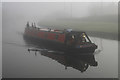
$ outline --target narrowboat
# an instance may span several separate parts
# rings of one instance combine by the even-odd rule
[[[36,43],[41,45],[41,44],[46,47],[50,47],[49,48],[63,51],[68,52],[75,52],[79,53],[83,52],[84,53],[88,52],[91,53],[92,51],[92,54],[95,50],[96,48],[97,50],[97,45],[91,42],[90,38],[89,38],[85,32],[77,31],[73,31],[70,29],[59,30],[55,30],[48,28],[45,29],[43,28],[36,27],[35,23],[30,26],[29,23],[29,21],[26,25],[26,27],[24,33],[24,38],[29,38],[29,39],[34,41],[32,42],[36,42]]]

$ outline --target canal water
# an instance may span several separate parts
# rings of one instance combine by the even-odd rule
[[[107,5],[102,3],[103,6],[97,8],[98,5],[95,3],[96,6],[92,6],[93,4],[91,3],[87,4],[79,3],[75,3],[72,8],[66,3],[61,5],[61,3],[51,3],[53,4],[47,3],[3,3],[2,18],[2,77],[5,78],[117,78],[118,76],[118,50],[117,31],[117,12],[113,11],[118,9],[114,6],[113,8],[111,3],[111,7],[106,7]],[[70,25],[75,26],[70,28],[76,29],[79,31],[82,29],[86,30],[88,35],[92,41],[93,42],[97,45],[98,45],[98,48],[93,55],[89,55],[92,53],[85,54],[81,54],[81,53],[75,55],[75,53],[71,54],[52,50],[45,49],[38,46],[38,44],[34,44],[33,42],[23,38],[23,35],[25,27],[26,22],[29,20],[32,22],[39,22],[39,20],[44,20],[45,18],[44,24],[48,24],[49,25],[50,24],[54,26],[54,29],[56,26],[52,24],[59,23],[59,21],[64,21],[58,25],[72,23],[68,25]],[[60,12],[65,12],[70,13],[73,8],[74,12],[72,15],[73,19],[71,18],[65,17],[68,19],[62,19],[66,16],[71,16]],[[79,21],[80,16],[88,16],[88,14],[92,14],[92,17],[88,19],[88,18],[83,19],[83,22]],[[109,12],[104,14],[102,14],[106,16],[102,16],[97,17],[97,12],[101,14],[105,12]],[[116,13],[115,15],[111,17],[112,12]],[[52,21],[53,18],[53,22],[49,22],[47,23],[46,20],[48,20]],[[38,50],[36,51],[30,51],[29,53],[28,49],[33,50]],[[58,14],[60,18],[57,22],[57,18]],[[94,14],[96,14],[96,18],[94,18]],[[64,27],[58,27],[61,28],[64,30]],[[52,14],[51,18],[48,16]],[[91,4],[91,9],[89,10],[90,6]],[[63,16],[59,15],[59,14],[63,14]],[[100,11],[102,8],[103,12]],[[109,16],[105,15],[106,14],[110,15]],[[69,19],[72,19],[71,22]],[[74,27],[77,26],[77,28]],[[93,23],[92,21],[93,18]]]
[[[38,45],[23,38],[23,32],[19,32],[19,29],[17,32],[17,28],[15,31],[13,28],[8,28],[10,29],[3,29],[3,42],[2,46],[3,64],[3,77],[8,78],[14,78],[14,77],[18,78],[22,77],[23,78],[64,78],[117,78],[118,76],[118,41],[114,39],[108,39],[90,36],[89,36],[93,42],[98,45],[98,48],[93,55],[87,54],[81,54],[81,53],[74,55],[75,53],[72,54],[61,52],[51,50],[43,49],[44,48],[41,49]],[[30,51],[29,53],[28,49],[37,50],[39,51]]]

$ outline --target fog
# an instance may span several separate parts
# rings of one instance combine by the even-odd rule
[[[67,2],[49,3],[50,2],[44,3],[45,2],[33,3],[28,2],[26,3],[21,2],[19,3],[3,3],[3,18],[4,16],[3,22],[10,21],[8,24],[4,24],[7,26],[8,25],[14,25],[21,24],[21,27],[24,27],[25,23],[28,21],[32,22],[36,22],[38,25],[39,26],[44,27],[42,26],[46,27],[58,29],[72,28],[74,30],[94,31],[106,32],[113,33],[117,33],[118,27],[117,22],[118,18],[117,14],[118,14],[117,8],[118,4],[116,3],[108,2],[110,3],[105,2],[93,3],[88,2],[90,3],[84,2],[86,3],[78,3],[74,2],[74,3]],[[17,22],[14,21],[18,20],[17,21]],[[23,23],[24,25],[22,25]]]
[[[2,74],[2,3],[0,3],[0,33],[1,31],[0,38],[0,58],[1,56],[0,61],[0,78]]]
[[[75,2],[73,3],[67,2],[18,2],[20,3],[15,2],[5,3],[5,1],[2,5],[2,41],[3,59],[3,76],[7,77],[60,77],[84,77],[82,78],[89,77],[87,78],[92,77],[91,78],[95,77],[99,78],[100,77],[104,77],[117,78],[118,76],[118,43],[117,39],[118,27],[118,5],[117,3],[109,2],[99,3],[81,2],[79,3]],[[95,68],[90,67],[87,72],[82,74],[75,70],[71,68],[67,71],[68,70],[64,70],[62,66],[56,62],[54,62],[48,58],[45,57],[40,55],[37,57],[30,56],[33,54],[27,54],[27,48],[29,48],[24,45],[27,45],[23,39],[23,36],[20,34],[24,32],[24,31],[27,21],[29,21],[31,25],[34,21],[37,25],[37,27],[48,28],[57,29],[61,29],[61,30],[70,28],[77,31],[83,31],[87,32],[90,37],[91,41],[92,40],[94,39],[99,48],[102,52],[99,54],[95,55],[99,65]],[[58,73],[56,74],[57,69],[58,69]],[[52,63],[50,64],[46,63],[48,62]],[[53,75],[51,76],[51,71]],[[103,49],[101,47],[102,45]],[[21,45],[22,47],[19,46]]]

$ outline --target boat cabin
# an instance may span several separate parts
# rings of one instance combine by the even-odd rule
[[[87,43],[91,43],[91,41],[88,36],[87,36],[85,32],[81,32],[73,31],[66,34],[66,42],[65,40],[66,45],[72,46],[86,44]]]
[[[31,26],[30,27],[28,22],[26,26],[25,33],[26,33],[31,36],[31,35],[38,38],[47,40],[56,42],[66,44],[64,45],[70,46],[83,45],[81,44],[91,43],[91,41],[88,36],[87,36],[85,32],[73,31],[71,29],[67,30],[55,30],[48,28],[43,29],[45,28],[36,28],[38,27],[34,26],[35,24]]]
[[[97,45],[96,45],[93,43],[91,41],[85,32],[76,31],[72,31],[72,29],[62,30],[56,30],[48,28],[40,28],[35,25],[35,23],[30,26],[28,22],[25,29],[25,36],[30,38],[41,42],[43,41],[43,43],[50,44],[51,48],[53,45],[53,47],[57,47],[60,51],[62,49],[64,51],[68,50],[70,52],[94,52],[95,50],[96,48],[97,50]]]

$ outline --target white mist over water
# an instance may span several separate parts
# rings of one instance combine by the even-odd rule
[[[68,68],[68,70],[65,70],[63,65],[59,64],[59,63],[44,56],[39,55],[35,57],[34,54],[27,54],[27,47],[22,47],[15,45],[10,44],[6,44],[6,42],[9,43],[13,43],[23,45],[21,44],[26,45],[23,39],[22,35],[16,33],[23,33],[27,21],[34,22],[38,23],[39,26],[44,26],[52,28],[57,28],[61,29],[68,28],[73,28],[73,30],[83,30],[91,32],[91,31],[106,32],[103,34],[110,33],[117,33],[118,26],[117,25],[117,7],[116,3],[3,3],[3,16],[2,14],[3,20],[2,18],[3,24],[3,28],[2,32],[3,40],[3,76],[6,77],[75,77],[86,78],[86,76],[89,78],[97,77],[97,78],[101,77],[108,78],[117,78],[118,76],[118,41],[116,40],[111,39],[101,38],[96,34],[97,37],[92,36],[91,38],[97,44],[99,49],[103,51],[99,52],[101,53],[95,54],[95,57],[98,62],[98,66],[96,67],[89,67],[87,71],[83,73],[81,73],[75,69],[71,68]],[[105,14],[109,14],[109,16],[107,15]],[[111,34],[109,35],[113,37]],[[105,38],[105,35],[101,35],[104,36]],[[103,5],[102,7],[100,6]]]
[[[5,24],[9,26],[20,24],[24,24],[28,21],[32,22],[36,22],[39,26],[42,26],[52,28],[62,29],[67,28],[71,28],[74,30],[94,31],[105,32],[113,33],[117,33],[118,27],[117,23],[118,17],[118,12],[117,7],[118,9],[118,4],[116,3],[98,3],[86,2],[78,3],[72,2],[74,3],[66,2],[67,3],[60,2],[46,3],[42,2],[38,3],[33,3],[27,2],[29,3],[20,2],[22,3],[3,3],[3,15],[4,17],[3,22],[10,21],[9,22],[9,24]],[[16,27],[20,29],[22,28]],[[17,21],[17,22],[14,21],[18,20]],[[23,25],[20,26],[23,27]],[[7,20],[6,18],[7,16]],[[4,20],[5,18],[5,21]]]
[[[1,34],[0,35],[0,58],[1,56],[0,61],[0,78],[2,78],[1,74],[2,76],[2,3],[0,1],[0,30]]]

